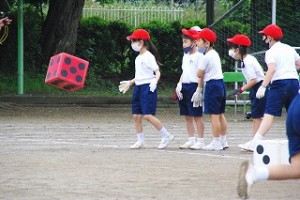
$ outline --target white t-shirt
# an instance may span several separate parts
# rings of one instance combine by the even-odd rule
[[[296,70],[295,61],[299,59],[299,55],[297,53],[293,48],[286,44],[279,42],[277,42],[266,52],[265,57],[265,61],[267,65],[270,64],[274,63],[275,65],[275,73],[271,81],[272,82],[276,80],[289,79],[298,79],[298,74]]]
[[[255,57],[251,55],[247,54],[245,58],[243,59],[244,65],[244,66],[245,67],[241,68],[242,72],[245,77],[247,82],[248,82],[256,78],[257,82],[259,82],[263,80],[264,78],[264,74],[263,69]]]
[[[145,53],[141,54],[138,55],[135,60],[135,83],[136,85],[149,84],[155,77],[155,73],[153,72],[160,68],[159,67],[154,56],[151,52],[147,51]]]
[[[204,55],[201,53],[197,51],[197,52],[190,54],[184,54],[182,61],[182,71],[183,69],[182,76],[182,83],[198,83],[198,77],[197,75],[198,67],[201,63],[203,59]]]
[[[202,62],[198,67],[198,69],[200,69],[204,71],[204,82],[206,82],[210,80],[214,80],[223,79],[223,77],[221,65],[221,61],[218,53],[213,49],[212,49],[205,54]]]

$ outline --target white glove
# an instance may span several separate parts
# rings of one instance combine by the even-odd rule
[[[182,100],[183,98],[183,96],[181,92],[182,88],[182,83],[179,82],[177,85],[176,90],[176,94],[179,100]]]
[[[119,87],[119,91],[124,94],[129,90],[130,86],[130,81],[121,81]]]
[[[264,97],[265,95],[266,87],[262,86],[260,86],[256,94],[256,98],[260,99]]]
[[[155,78],[154,80],[152,80],[149,86],[151,92],[154,92],[157,87],[157,82]]]
[[[193,107],[197,107],[202,106],[202,88],[197,88],[193,95],[191,99],[191,102],[193,102]]]

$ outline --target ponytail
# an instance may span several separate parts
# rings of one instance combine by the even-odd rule
[[[154,56],[158,65],[161,66],[162,64],[161,59],[159,55],[158,51],[154,44],[149,40],[143,40],[146,47]]]

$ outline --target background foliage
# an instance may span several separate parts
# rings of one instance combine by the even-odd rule
[[[75,55],[89,61],[90,65],[86,82],[86,88],[96,93],[106,88],[116,87],[120,80],[134,78],[134,61],[136,54],[131,50],[130,43],[125,39],[135,28],[120,21],[105,21],[97,17],[82,19],[78,32],[78,36],[77,47]],[[27,0],[24,9],[24,40],[25,92],[30,94],[39,93],[58,93],[60,91],[44,84],[44,80],[48,63],[43,63],[41,56],[41,51],[40,42],[42,26],[45,17],[42,4],[47,0],[32,1]],[[234,33],[243,33],[251,36],[256,47],[256,50],[266,50],[256,30],[263,28],[266,24],[270,23],[271,11],[271,0],[247,0],[246,4],[224,20],[225,21],[212,28],[217,32],[218,40],[216,44],[216,48],[219,53],[222,60],[223,67],[223,71],[232,71],[234,64],[227,54],[228,50],[226,40],[227,37],[232,37]],[[178,79],[181,72],[182,46],[181,48],[181,29],[197,25],[201,27],[206,27],[204,18],[199,19],[190,17],[191,20],[168,22],[153,21],[146,24],[141,24],[138,28],[146,28],[150,33],[152,42],[156,45],[163,60],[161,86],[173,87]],[[17,76],[17,23],[10,24],[10,31],[8,39],[0,47],[0,94],[13,94],[16,92]],[[299,46],[300,41],[299,34],[300,26],[296,19],[300,15],[300,11],[293,9],[300,6],[300,0],[277,0],[277,23],[283,28],[285,36],[283,41],[293,46]],[[233,5],[234,1],[217,1],[223,9],[228,9]],[[17,22],[15,5],[11,11],[11,15],[13,22]],[[111,1],[101,1],[101,3],[107,3]],[[14,5],[14,1],[9,1]]]

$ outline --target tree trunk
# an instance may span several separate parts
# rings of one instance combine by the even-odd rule
[[[41,42],[43,58],[44,61],[48,61],[50,57],[56,54],[61,52],[65,52],[70,54],[74,54],[76,45],[77,37],[77,30],[82,16],[82,12],[85,0],[49,0],[49,9],[46,18],[44,22],[43,27]]]

